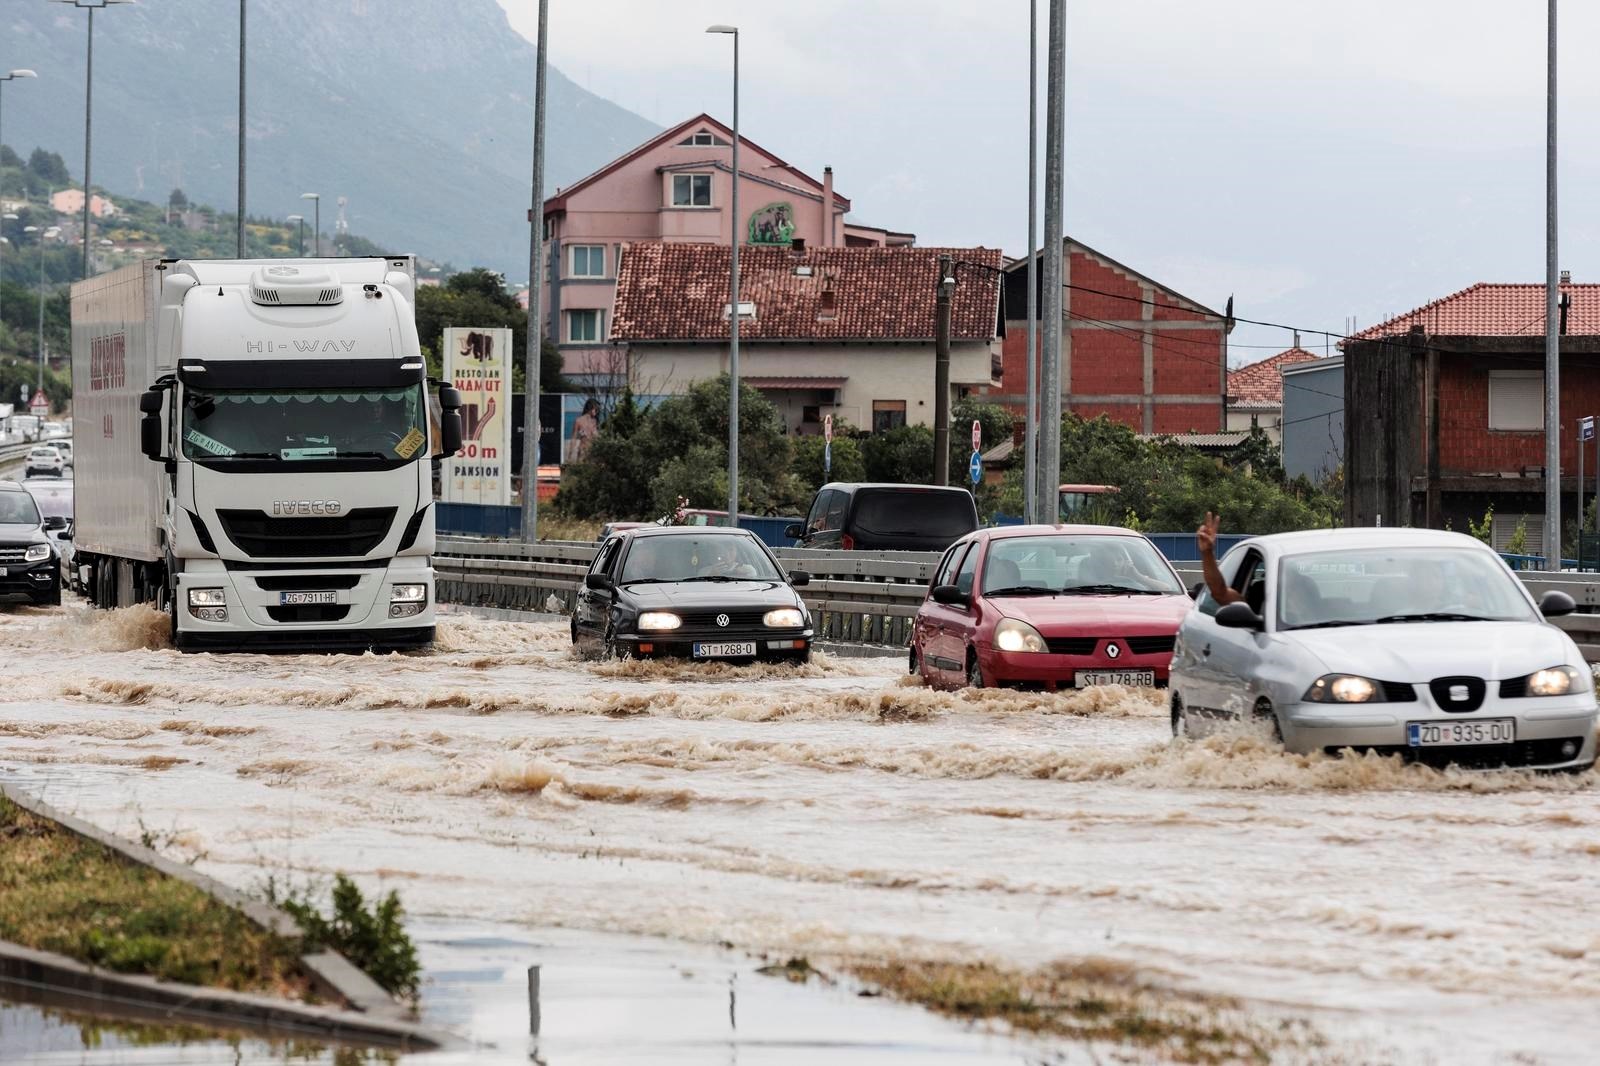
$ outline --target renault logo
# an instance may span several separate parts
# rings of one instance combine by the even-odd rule
[[[1115,659],[1120,656],[1120,647],[1113,641],[1107,643],[1106,653],[1108,658]]]
[[[720,627],[727,627],[730,623],[731,620],[728,614],[720,614],[715,618],[716,624]]]

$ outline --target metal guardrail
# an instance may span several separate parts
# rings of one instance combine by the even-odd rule
[[[36,445],[31,442],[0,446],[0,471],[24,459],[29,451]]]
[[[909,643],[911,625],[942,553],[906,552],[879,553],[779,548],[773,552],[789,571],[803,570],[813,577],[800,591],[816,617],[819,640],[901,646]],[[530,547],[521,543],[445,537],[438,540],[434,559],[440,601],[517,610],[569,613],[577,589],[598,547],[589,542],[542,542]],[[1518,576],[1536,599],[1554,588],[1566,592],[1579,606],[1580,613],[1551,621],[1570,634],[1590,661],[1600,661],[1600,575],[1521,572]],[[1203,579],[1198,565],[1179,563],[1174,566],[1187,587]]]

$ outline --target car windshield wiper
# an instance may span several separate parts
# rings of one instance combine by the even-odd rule
[[[985,590],[983,595],[993,597],[998,596],[1059,595],[1061,591],[1041,586],[1010,586],[992,590]]]
[[[280,452],[235,452],[228,455],[211,456],[212,458],[233,459],[243,459],[250,460],[265,459],[282,461],[283,457]]]
[[[1174,593],[1164,593],[1158,590],[1113,584],[1086,584],[1082,585],[1068,586],[1060,590],[1062,594],[1124,594],[1165,595]]]
[[[1329,628],[1375,624],[1367,620],[1357,620],[1336,619],[1319,622],[1295,625],[1284,627],[1289,630],[1301,630]]]
[[[1420,612],[1422,613],[1400,614],[1381,617],[1376,620],[1377,623],[1412,622],[1480,621],[1487,621],[1492,620],[1481,616],[1452,612]]]
[[[636,577],[617,582],[617,586],[622,586],[647,583],[675,583],[675,579],[669,579],[657,577]]]
[[[741,577],[725,575],[700,575],[681,579],[684,582],[726,582],[759,581],[771,582],[776,579],[752,576],[748,577]]]

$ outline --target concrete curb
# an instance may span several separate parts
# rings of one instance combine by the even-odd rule
[[[10,983],[100,1002],[155,1011],[169,1019],[278,1031],[312,1033],[341,1042],[419,1050],[468,1047],[464,1040],[417,1025],[330,1007],[314,1006],[268,996],[171,983],[147,976],[118,974],[62,956],[0,941],[0,987]]]
[[[114,974],[65,958],[0,942],[0,974],[9,974],[9,953],[14,950],[28,953],[43,974],[59,973],[65,979],[73,968],[132,992],[147,986],[160,991],[156,998],[140,1001],[166,1006],[174,995],[180,1002],[203,1001],[218,1003],[209,1013],[223,1014],[221,1005],[233,1000],[271,1005],[291,1016],[300,1011],[315,1012],[307,1017],[328,1016],[346,1028],[391,1032],[390,1041],[401,1040],[416,1046],[442,1047],[456,1038],[427,1030],[410,1021],[408,1012],[379,985],[336,952],[302,953],[300,962],[318,993],[351,1009],[315,1008],[283,1000],[183,985],[165,984],[154,979]],[[101,846],[128,861],[188,884],[265,930],[298,945],[303,935],[297,923],[284,911],[239,892],[191,868],[59,810],[1,781],[0,796],[26,811]],[[240,1018],[262,1024],[259,1006]],[[80,991],[85,987],[80,975],[65,987]]]

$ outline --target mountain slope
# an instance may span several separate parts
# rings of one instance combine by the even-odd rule
[[[510,25],[494,0],[318,0],[314,3],[253,0],[249,7],[247,212],[256,215],[312,214],[300,192],[321,192],[323,232],[333,233],[339,196],[347,196],[350,227],[391,247],[501,270],[513,281],[526,279],[534,50]],[[193,198],[230,210],[236,199],[237,5],[216,0],[148,0],[101,11],[95,19],[94,182],[113,193],[160,201],[176,185]],[[0,66],[35,68],[40,79],[7,85],[5,141],[59,150],[81,178],[85,14],[66,5],[6,1],[0,11]],[[659,127],[582,89],[551,67],[548,76],[546,192],[584,175],[653,134]]]

